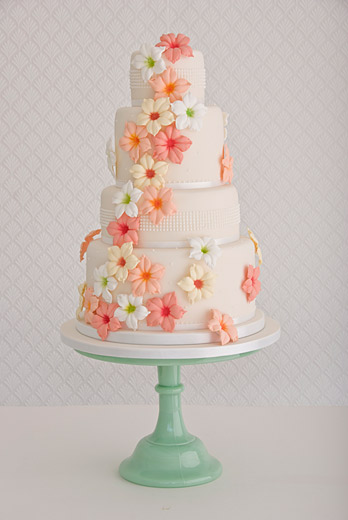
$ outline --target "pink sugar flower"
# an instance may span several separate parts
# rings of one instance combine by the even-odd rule
[[[186,311],[182,307],[177,304],[177,298],[175,292],[166,293],[162,298],[157,297],[149,299],[147,302],[147,307],[150,313],[147,317],[147,326],[161,326],[164,331],[169,332],[173,332],[175,325],[175,320],[181,319]]]
[[[91,323],[92,326],[97,329],[98,334],[103,341],[107,338],[109,330],[113,332],[117,331],[121,326],[120,321],[114,315],[115,311],[119,304],[115,303],[108,304],[102,301],[93,316]]]
[[[91,323],[94,315],[94,313],[98,307],[99,303],[99,299],[94,295],[92,287],[88,287],[85,292],[84,297],[84,302],[85,312],[84,317],[86,324]]]
[[[136,123],[132,121],[127,121],[125,126],[124,136],[119,139],[119,144],[125,151],[129,152],[130,158],[136,163],[144,153],[151,148],[151,144],[148,138],[148,133],[145,127],[136,125]]]
[[[258,279],[260,272],[260,266],[254,268],[250,263],[247,269],[246,278],[242,285],[243,291],[247,294],[247,298],[248,302],[253,301],[261,290],[261,283]]]
[[[191,39],[183,34],[178,33],[176,37],[174,33],[170,33],[168,34],[163,34],[160,38],[160,42],[156,44],[156,47],[166,47],[162,55],[166,57],[170,62],[174,63],[179,60],[182,56],[193,57],[192,48],[188,45]]]
[[[223,150],[223,154],[221,160],[221,181],[223,182],[227,182],[231,183],[233,176],[232,166],[233,162],[233,158],[229,154],[229,150],[227,144],[224,144]]]
[[[136,245],[138,242],[138,233],[140,222],[139,217],[130,217],[124,213],[121,217],[115,221],[111,221],[107,227],[107,231],[113,238],[113,244],[120,247],[126,242],[131,242]]]
[[[162,97],[169,97],[170,102],[173,102],[177,100],[182,100],[182,96],[187,90],[191,84],[190,82],[183,78],[177,78],[176,71],[172,67],[168,67],[162,74],[156,76],[150,79],[149,83],[155,92],[154,99],[156,100]]]
[[[238,340],[238,333],[232,318],[227,314],[223,314],[219,311],[215,309],[212,309],[212,319],[208,323],[208,328],[212,331],[218,333],[220,336],[221,344],[224,345],[230,342],[230,341],[234,342]]]
[[[150,259],[144,255],[140,259],[140,261],[136,267],[128,273],[128,280],[132,282],[132,291],[134,296],[143,296],[146,291],[151,294],[158,293],[162,290],[161,289],[159,280],[162,278],[165,270],[164,266],[160,264],[152,264]]]
[[[192,142],[189,138],[180,134],[180,131],[175,128],[174,124],[169,126],[168,126],[157,134],[153,139],[154,149],[153,157],[162,160],[166,160],[168,158],[172,163],[181,164],[183,157],[183,152],[187,150],[191,146]]]
[[[164,217],[174,214],[177,210],[172,200],[173,193],[171,188],[165,188],[165,187],[158,189],[153,186],[147,186],[144,191],[138,203],[138,207],[140,214],[149,216],[150,220],[156,225],[160,223]]]

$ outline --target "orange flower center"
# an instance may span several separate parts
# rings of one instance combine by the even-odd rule
[[[202,280],[198,279],[196,279],[195,281],[194,279],[194,284],[197,289],[201,289],[202,288],[204,284]]]
[[[153,205],[154,209],[158,210],[162,208],[162,199],[158,198],[151,200],[151,204]]]
[[[138,146],[140,144],[140,140],[137,134],[131,134],[129,140],[130,138],[130,142],[131,141],[133,146]]]
[[[103,314],[103,320],[104,324],[108,324],[110,322],[110,318],[109,316],[105,314],[104,316]]]
[[[227,327],[224,321],[221,320],[220,322],[220,326],[223,331],[227,332]]]
[[[174,92],[175,88],[175,83],[169,83],[165,85],[165,90],[164,88],[165,93],[169,95],[170,94]]]
[[[116,264],[122,267],[124,267],[126,264],[126,260],[122,257],[118,260],[118,264]]]
[[[142,272],[141,277],[144,281],[147,281],[151,279],[151,272],[147,271],[143,271],[145,272]]]
[[[157,112],[152,112],[150,115],[150,119],[153,120],[157,120],[160,116],[161,115]]]
[[[155,171],[152,169],[147,169],[145,173],[146,177],[149,179],[153,178],[155,175]]]

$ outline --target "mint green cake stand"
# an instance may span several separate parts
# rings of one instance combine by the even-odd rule
[[[158,376],[158,383],[155,388],[159,395],[159,413],[156,427],[153,433],[146,436],[139,441],[132,455],[124,460],[119,467],[120,475],[128,481],[145,486],[170,488],[201,485],[217,479],[222,474],[222,465],[217,459],[210,455],[201,440],[187,431],[183,420],[181,406],[181,393],[184,388],[180,380],[181,365],[210,363],[230,360],[246,356],[275,342],[280,336],[280,325],[271,318],[266,317],[264,330],[223,347],[219,344],[160,346],[154,347],[106,342],[85,336],[76,330],[75,320],[66,321],[61,328],[62,341],[83,355],[93,359],[109,362],[136,365],[146,365],[157,366]]]

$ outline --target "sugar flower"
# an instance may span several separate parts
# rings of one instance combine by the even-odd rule
[[[260,265],[261,265],[263,261],[262,256],[261,247],[260,249],[259,243],[253,232],[248,228],[248,233],[250,238],[254,244],[255,250],[256,255],[258,256],[259,264]]]
[[[248,302],[253,301],[261,290],[261,283],[258,279],[260,272],[260,266],[254,268],[250,263],[247,269],[246,278],[242,285],[242,290],[247,294],[247,298]]]
[[[189,57],[193,57],[192,48],[188,45],[191,39],[183,34],[178,33],[176,37],[174,33],[170,33],[168,34],[163,34],[160,38],[160,42],[156,44],[156,47],[164,46],[165,48],[163,55],[171,62],[174,63],[179,60],[182,56]]]
[[[107,162],[108,168],[114,178],[116,177],[116,154],[113,148],[112,140],[111,136],[106,144],[106,148],[105,152],[107,157]]]
[[[85,292],[84,305],[85,309],[84,318],[86,323],[91,323],[94,313],[98,307],[99,303],[99,299],[94,295],[92,287],[88,287]]]
[[[84,240],[81,244],[80,249],[80,262],[82,261],[86,252],[91,241],[93,241],[94,237],[100,233],[101,231],[101,229],[97,229],[92,231],[86,235]]]
[[[225,112],[222,112],[223,118],[224,134],[224,140],[228,139],[227,138],[227,129],[229,114]]]
[[[116,310],[115,315],[121,322],[126,322],[127,327],[136,330],[138,326],[138,321],[145,319],[149,312],[145,306],[142,305],[143,301],[142,297],[137,297],[131,294],[121,294],[117,296],[117,302],[119,306]]]
[[[139,217],[132,218],[128,216],[124,213],[118,220],[110,222],[107,227],[107,231],[109,235],[113,236],[113,245],[121,246],[124,242],[131,242],[137,246],[138,240],[138,233],[140,221]]]
[[[177,304],[177,298],[175,292],[171,292],[164,295],[163,298],[156,297],[152,298],[147,301],[147,307],[150,313],[147,317],[147,326],[161,326],[164,331],[169,332],[173,332],[175,325],[175,321],[182,318],[182,317],[186,311],[181,306]]]
[[[109,275],[107,269],[107,262],[98,268],[94,268],[94,280],[95,278],[94,287],[94,293],[97,297],[102,296],[106,302],[111,303],[112,299],[111,291],[115,290],[118,284],[115,278]]]
[[[229,154],[229,150],[227,144],[224,144],[223,150],[223,154],[221,160],[221,181],[231,183],[233,176],[232,166],[233,162],[233,158]]]
[[[132,60],[132,64],[136,69],[140,69],[143,80],[146,82],[151,78],[153,74],[160,74],[166,68],[165,63],[162,57],[163,50],[153,46],[150,44],[146,43],[141,46],[139,51],[133,56]]]
[[[112,200],[115,205],[115,215],[117,219],[121,217],[124,212],[130,217],[137,217],[138,213],[138,208],[137,203],[139,199],[142,194],[142,191],[138,189],[133,187],[133,182],[129,181],[123,185],[121,189],[117,191]]]
[[[181,100],[183,94],[187,91],[191,84],[190,82],[183,78],[177,78],[176,71],[172,67],[168,67],[162,74],[156,76],[150,79],[149,83],[155,92],[154,99],[156,100],[162,97],[168,97],[171,103],[177,100]]]
[[[208,298],[213,295],[213,282],[216,276],[212,271],[205,272],[202,266],[198,264],[193,264],[190,268],[190,276],[187,276],[178,282],[178,284],[182,289],[188,293],[187,296],[191,304],[202,299]]]
[[[187,150],[191,146],[192,142],[189,138],[180,134],[173,124],[160,131],[154,138],[154,150],[153,157],[162,160],[166,160],[168,158],[172,163],[181,164],[183,157],[183,152]]]
[[[133,244],[130,242],[125,242],[121,247],[117,246],[113,246],[108,249],[108,259],[107,268],[109,276],[114,276],[118,282],[125,282],[127,279],[129,270],[134,269],[139,262],[139,259],[133,254]]]
[[[84,313],[83,309],[84,305],[85,297],[84,297],[87,286],[88,285],[84,282],[78,286],[79,298],[79,304],[76,310],[76,318],[79,319],[83,319],[84,315]]]
[[[170,105],[169,98],[162,97],[156,100],[152,99],[144,99],[141,107],[143,111],[137,115],[137,124],[145,126],[147,130],[150,134],[155,135],[160,131],[162,126],[167,126],[171,124],[174,120],[174,116],[170,109]]]
[[[145,187],[145,189],[138,205],[140,214],[149,216],[150,220],[156,225],[160,223],[164,217],[174,214],[176,212],[176,208],[172,200],[173,193],[171,188],[164,188],[157,189],[152,186]]]
[[[190,239],[190,245],[192,249],[190,254],[190,258],[194,258],[195,260],[199,260],[203,259],[209,268],[214,269],[217,260],[221,255],[221,248],[217,244],[215,239],[207,237],[202,238],[198,237]]]
[[[163,276],[165,269],[163,265],[157,263],[153,264],[147,256],[143,255],[140,259],[140,261],[137,266],[133,270],[129,272],[128,279],[132,284],[132,293],[136,296],[143,296],[147,292],[151,294],[158,293],[161,291],[160,280]]]
[[[145,127],[136,125],[136,123],[132,121],[127,121],[125,127],[124,136],[120,138],[119,143],[120,147],[125,151],[129,152],[130,157],[134,162],[138,161],[140,156],[152,147],[148,137],[148,133]]]
[[[115,311],[117,307],[117,303],[112,303],[108,305],[106,302],[100,302],[100,304],[92,318],[91,325],[97,329],[98,334],[102,340],[106,340],[109,330],[113,332],[117,331],[121,326],[120,322],[115,316]]]
[[[189,92],[184,95],[182,102],[181,100],[174,101],[172,104],[172,110],[177,116],[175,124],[177,129],[181,130],[187,128],[197,131],[201,129],[203,121],[203,118],[207,110],[207,109],[203,104],[198,102],[197,98],[190,92]]]
[[[223,314],[219,311],[215,309],[212,309],[212,319],[208,323],[208,328],[212,331],[218,333],[220,336],[221,344],[224,345],[230,342],[230,341],[234,342],[238,340],[238,333],[232,318],[227,314]]]
[[[169,166],[167,162],[163,161],[155,161],[152,156],[146,153],[140,159],[138,163],[134,164],[130,170],[130,173],[132,173],[134,180],[134,186],[139,189],[144,190],[145,187],[150,185],[160,189],[165,183],[164,176],[167,172]]]

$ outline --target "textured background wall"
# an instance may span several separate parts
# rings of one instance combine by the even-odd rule
[[[293,405],[348,404],[348,269],[347,213],[348,181],[348,3],[341,0],[183,1],[156,0],[152,1],[0,0],[1,221],[0,402],[7,405],[156,402],[156,370],[151,367],[132,367],[88,361],[60,342],[59,325],[74,314],[77,303],[77,284],[83,281],[85,266],[78,263],[79,242],[88,231],[97,227],[101,190],[112,181],[106,167],[105,142],[112,133],[115,109],[130,103],[128,73],[130,53],[146,40],[155,43],[163,32],[185,32],[191,37],[192,46],[204,52],[207,72],[207,104],[216,103],[230,114],[228,143],[235,160],[235,180],[241,199],[243,233],[248,225],[261,240],[265,262],[262,271],[263,290],[258,300],[259,305],[282,322],[283,334],[277,345],[239,361],[182,368],[186,402],[246,405],[286,404]]]

